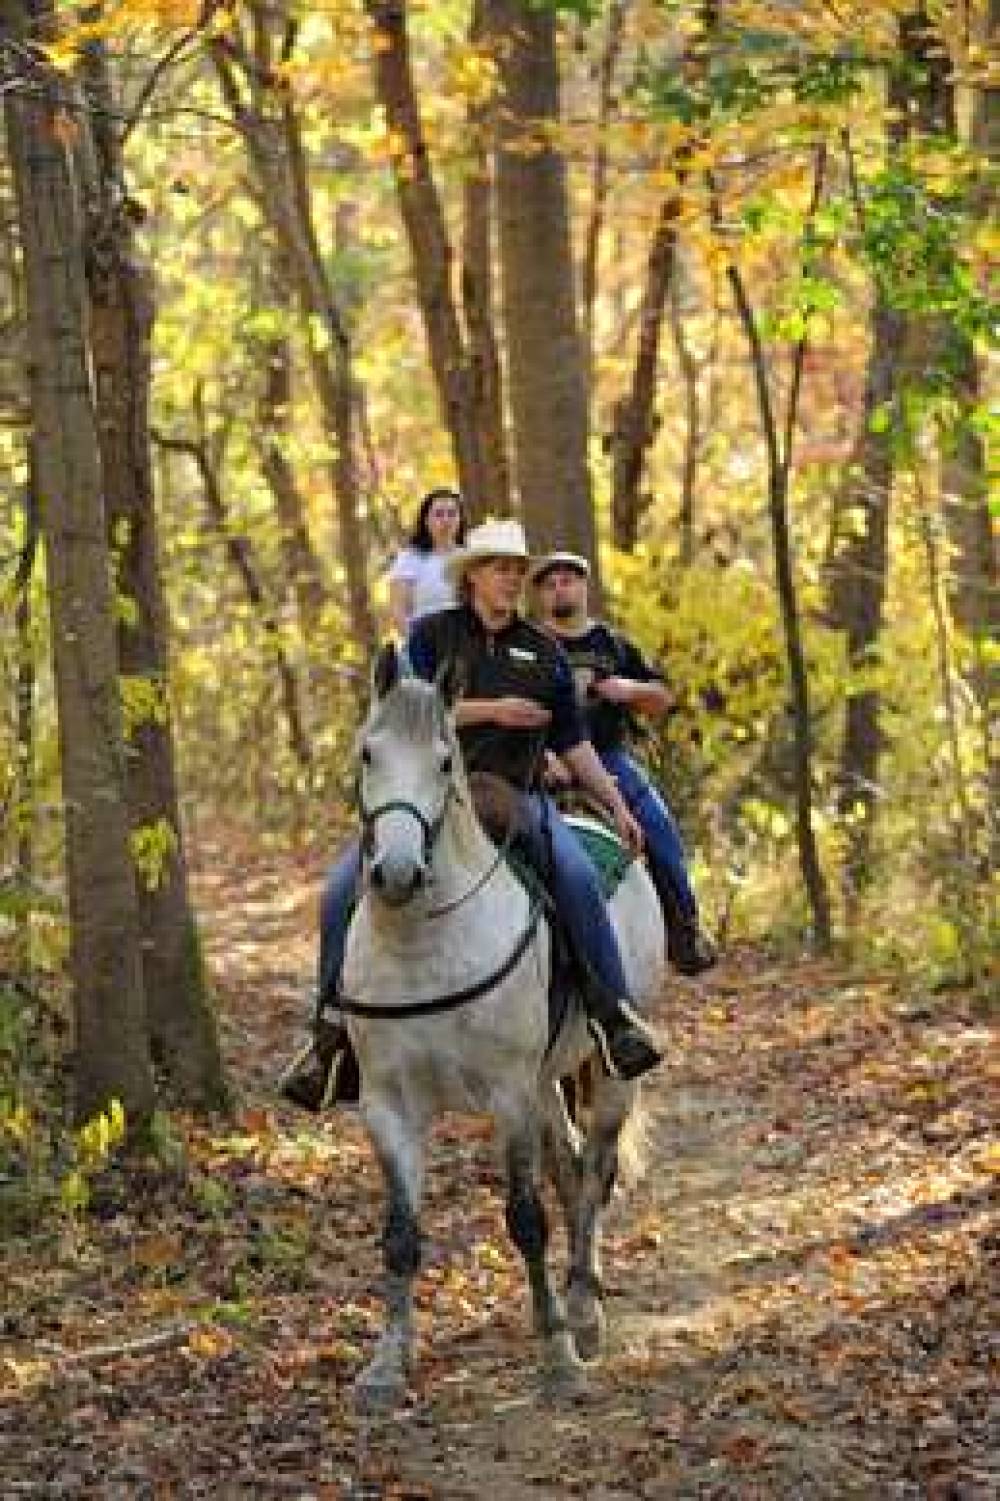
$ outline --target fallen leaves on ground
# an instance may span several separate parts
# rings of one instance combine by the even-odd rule
[[[319,862],[231,858],[205,845],[198,888],[230,1067],[244,1103],[234,1119],[212,1125],[179,1120],[183,1161],[105,1175],[85,1221],[0,1247],[0,1479],[4,1496],[422,1498],[584,1496],[594,1501],[644,1497],[992,1497],[1000,1492],[1000,1060],[995,1025],[959,997],[916,997],[823,963],[784,964],[741,951],[701,982],[671,981],[659,1008],[670,1060],[646,1091],[648,1168],[643,1183],[609,1215],[605,1262],[611,1348],[582,1402],[556,1410],[540,1405],[520,1271],[503,1231],[502,1189],[483,1122],[448,1120],[436,1131],[425,1215],[425,1266],[418,1285],[418,1364],[406,1406],[378,1424],[356,1416],[349,1391],[379,1328],[380,1179],[356,1118],[342,1113],[319,1123],[285,1110],[273,1093],[273,1075],[306,1021]]]

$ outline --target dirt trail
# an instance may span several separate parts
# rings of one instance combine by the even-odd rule
[[[500,1185],[482,1124],[445,1122],[433,1147],[419,1305],[419,1365],[407,1405],[389,1420],[359,1420],[349,1386],[372,1344],[377,1323],[379,1183],[356,1119],[340,1114],[318,1125],[276,1106],[271,1081],[305,1009],[317,871],[239,862],[240,900],[229,877],[198,881],[230,1063],[243,1098],[237,1127],[188,1131],[182,1168],[105,1191],[87,1234],[38,1260],[5,1255],[12,1356],[0,1362],[0,1495],[120,1497],[478,1498],[843,1497],[991,1498],[1000,1493],[1000,1160],[996,1029],[957,1001],[932,1003],[818,964],[780,965],[748,952],[732,956],[706,981],[673,984],[659,1009],[671,1056],[648,1090],[649,1170],[641,1189],[613,1209],[605,1249],[611,1348],[580,1402],[550,1408],[539,1399],[519,1271],[503,1233]],[[128,1341],[166,1328],[165,1344],[146,1353]]]

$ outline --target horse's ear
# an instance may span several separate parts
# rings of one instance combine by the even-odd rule
[[[458,658],[453,654],[444,658],[435,675],[435,686],[447,706],[451,708],[462,690],[462,672]]]
[[[373,667],[373,689],[378,698],[384,698],[396,685],[400,677],[400,660],[394,641],[389,641],[380,648]]]

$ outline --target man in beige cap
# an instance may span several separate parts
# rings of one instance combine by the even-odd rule
[[[628,749],[637,715],[659,716],[668,708],[671,698],[661,676],[630,640],[589,615],[589,563],[575,552],[555,551],[533,562],[530,579],[541,622],[565,650],[572,668],[587,734],[606,770],[613,776],[629,807],[642,827],[650,870],[663,907],[670,960],[681,973],[694,976],[710,968],[717,959],[714,947],[702,930],[695,895],[689,878],[681,835],[667,805]]]
[[[485,771],[506,783],[516,797],[523,835],[541,867],[552,866],[552,895],[586,974],[583,997],[589,1027],[605,1068],[613,1077],[634,1078],[654,1067],[663,1057],[655,1038],[632,1005],[616,939],[593,866],[544,789],[541,776],[546,748],[566,761],[578,781],[607,806],[620,836],[635,850],[642,846],[642,832],[582,727],[569,661],[552,638],[517,612],[530,561],[523,528],[514,520],[489,521],[470,531],[465,547],[450,561],[462,604],[423,618],[413,625],[406,648],[413,672],[431,681],[446,663],[457,677],[456,725],[468,771]],[[344,1041],[336,1017],[336,999],[350,910],[359,870],[359,855],[356,846],[339,861],[328,878],[321,905],[320,996],[316,1054],[285,1079],[284,1092],[296,1102],[314,1109],[325,1099],[331,1058]],[[324,1020],[322,1000],[329,1004],[328,1019]]]

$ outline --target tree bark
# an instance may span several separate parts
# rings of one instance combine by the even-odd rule
[[[490,161],[485,141],[490,115],[485,107],[472,105],[470,109],[471,164],[464,183],[461,291],[476,424],[480,434],[483,489],[469,515],[506,515],[511,509],[510,479],[503,409],[502,367],[494,324],[492,255],[493,187]],[[482,44],[488,40],[483,13],[483,0],[475,0],[470,33],[472,44]]]
[[[777,589],[788,664],[794,729],[794,767],[797,841],[800,865],[812,915],[815,944],[821,952],[832,946],[832,923],[829,896],[818,850],[812,816],[812,731],[808,680],[795,581],[788,511],[792,453],[807,342],[804,335],[794,349],[783,435],[779,434],[763,345],[751,302],[737,265],[729,263],[727,274],[748,346],[767,458],[768,497]],[[807,215],[807,231],[819,205],[825,173],[825,149],[817,152],[811,203]]]
[[[678,518],[680,562],[687,567],[694,561],[697,477],[702,443],[701,402],[699,388],[700,370],[688,344],[675,281],[670,291],[670,324],[684,388],[685,428],[681,481],[681,492]]]
[[[291,341],[284,325],[259,342],[263,373],[259,402],[259,448],[261,469],[273,498],[281,534],[281,547],[287,581],[295,600],[303,637],[310,642],[317,641],[328,596],[320,560],[309,533],[304,502],[284,447],[290,427],[292,396],[292,360]],[[284,318],[292,318],[289,270],[281,252],[276,247],[267,255],[264,270],[264,290],[268,307]]]
[[[251,57],[236,34],[215,38],[210,49],[225,100],[246,143],[264,216],[287,257],[305,323],[310,352],[310,366],[327,429],[337,445],[354,442],[353,422],[343,414],[351,407],[354,380],[352,341],[325,267],[313,218],[305,159],[298,119],[288,92],[281,85],[271,66],[271,41],[264,7],[254,7],[256,34],[255,55]],[[353,452],[339,454],[330,471],[336,504],[340,562],[343,566],[353,636],[363,654],[371,657],[377,644],[377,629],[368,586],[365,550],[358,518],[356,468]],[[282,62],[291,55],[296,23],[288,22]]]
[[[131,728],[126,762],[129,821],[133,835],[150,828],[163,834],[162,855],[154,878],[138,872],[137,891],[148,1024],[154,1057],[163,1065],[182,1102],[197,1109],[213,1109],[227,1103],[222,1063],[189,890],[180,814],[168,682],[168,621],[159,562],[149,419],[155,303],[151,269],[140,261],[133,232],[116,130],[113,92],[103,43],[87,43],[83,69],[92,106],[96,180],[90,184],[86,260],[90,306],[90,334],[108,542],[117,562],[119,592],[130,601],[131,613],[118,624],[118,662],[124,680],[147,683],[156,698],[149,712]]]
[[[608,150],[608,128],[614,109],[614,88],[617,67],[622,47],[629,0],[610,0],[599,69],[596,141],[591,176],[591,199],[585,234],[581,281],[581,294],[588,393],[593,397],[595,353],[595,318],[600,250],[607,198]]]
[[[119,1098],[132,1132],[143,1129],[154,1109],[153,1077],[148,1047],[136,889],[130,849],[126,776],[110,566],[103,503],[103,485],[86,338],[87,288],[82,254],[84,228],[64,122],[75,120],[78,102],[38,61],[30,94],[11,87],[5,91],[7,134],[19,211],[28,305],[32,407],[43,537],[45,541],[66,826],[66,855],[75,1018],[75,1112],[83,1120]],[[52,23],[50,6],[0,0],[0,27],[21,45],[44,36]]]
[[[675,264],[681,200],[675,193],[663,202],[647,261],[640,314],[638,344],[629,393],[615,402],[611,439],[612,467],[612,519],[614,543],[621,551],[632,552],[637,544],[642,519],[651,501],[639,492],[647,453],[656,436],[655,397],[663,316]]]
[[[488,488],[488,470],[477,404],[475,370],[464,345],[452,284],[453,257],[443,211],[433,176],[410,64],[406,0],[365,0],[365,7],[375,30],[374,69],[376,88],[390,130],[405,149],[394,154],[393,167],[399,205],[411,251],[411,260],[439,404],[452,442],[460,488],[473,513],[479,511]]]
[[[35,744],[35,705],[36,667],[32,623],[32,582],[39,540],[39,511],[35,460],[32,445],[29,449],[29,473],[24,495],[25,537],[14,580],[17,671],[16,686],[16,764],[13,791],[17,881],[21,890],[30,895],[34,886],[34,834],[36,811]],[[15,954],[18,968],[27,976],[32,968],[32,921],[30,900],[16,918]]]
[[[996,537],[989,507],[987,458],[983,439],[969,419],[983,398],[978,360],[972,341],[959,329],[951,329],[951,353],[961,417],[952,445],[942,453],[941,475],[945,516],[954,558],[947,576],[951,617],[971,642],[973,657],[971,684],[981,722],[986,776],[986,798],[989,858],[994,867],[1000,859],[1000,745],[997,740],[996,706],[1000,698],[1000,575]],[[994,172],[1000,159],[1000,88],[985,79],[975,90],[971,127],[971,143]],[[995,56],[1000,38],[1000,0],[990,0],[984,18],[983,56]],[[990,203],[984,196],[982,211],[984,221],[989,217]]]
[[[551,141],[560,116],[555,20],[552,13],[519,0],[488,0],[483,9],[496,42],[502,109],[496,173],[503,300],[516,483],[522,515],[534,549],[569,548],[587,557],[596,573],[598,561],[588,456],[588,396],[583,344],[577,322],[565,161]]]
[[[878,777],[882,737],[880,726],[881,695],[878,688],[855,681],[875,664],[881,634],[887,585],[890,500],[894,473],[892,430],[873,431],[873,416],[893,401],[901,374],[907,337],[907,316],[891,307],[883,289],[876,286],[871,316],[870,344],[860,431],[840,504],[850,523],[831,564],[837,623],[845,630],[850,678],[840,755],[838,809],[845,822],[846,840],[844,875],[850,917],[856,896],[870,882],[872,842],[880,792]]]

